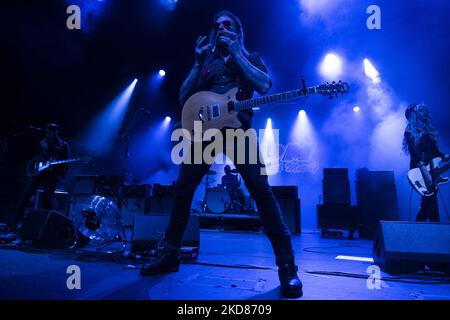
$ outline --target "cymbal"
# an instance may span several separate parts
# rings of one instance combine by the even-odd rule
[[[238,173],[240,172],[236,169],[232,169],[231,168],[230,173]]]
[[[207,175],[215,175],[217,172],[213,170],[208,170],[206,174]]]

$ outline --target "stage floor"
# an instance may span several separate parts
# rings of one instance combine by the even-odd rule
[[[262,233],[244,233],[202,230],[199,260],[182,264],[179,272],[161,276],[145,277],[139,276],[139,271],[126,264],[114,262],[111,255],[105,254],[102,261],[89,261],[89,256],[64,253],[32,253],[9,249],[0,249],[0,299],[152,299],[156,300],[167,299],[226,299],[250,300],[255,299],[280,299],[278,284],[277,271],[269,242]],[[304,295],[302,299],[319,299],[416,300],[450,299],[450,284],[420,284],[388,281],[389,275],[381,274],[387,281],[381,281],[380,289],[369,289],[367,283],[369,262],[335,259],[339,255],[365,257],[370,257],[372,242],[367,240],[323,239],[317,233],[304,233],[293,238],[301,279],[304,285]],[[65,272],[69,265],[78,265],[81,270],[81,290],[68,290],[66,284],[69,275]],[[313,272],[347,272],[347,276],[337,275],[310,273]]]

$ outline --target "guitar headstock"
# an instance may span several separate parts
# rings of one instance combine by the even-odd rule
[[[321,85],[315,87],[318,94],[321,94],[327,96],[332,100],[333,96],[338,97],[338,96],[348,92],[349,88],[349,85],[345,82],[340,81],[336,82],[334,81],[330,83],[328,83],[328,82]]]

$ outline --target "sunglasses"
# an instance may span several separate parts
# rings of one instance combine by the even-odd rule
[[[219,30],[222,25],[228,30],[232,30],[233,29],[233,25],[231,21],[229,20],[225,20],[220,23],[216,22],[213,26],[215,30]]]

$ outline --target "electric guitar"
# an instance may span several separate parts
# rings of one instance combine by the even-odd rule
[[[64,164],[72,164],[76,163],[87,164],[92,160],[91,157],[85,156],[84,157],[80,157],[68,159],[60,160],[50,160],[46,161],[39,158],[35,158],[29,161],[27,165],[27,169],[26,171],[27,177],[32,177],[36,176],[49,169],[56,166]]]
[[[419,168],[410,169],[408,173],[408,178],[409,182],[412,186],[420,195],[428,197],[433,195],[441,184],[448,183],[449,179],[445,177],[441,177],[440,175],[447,170],[450,169],[450,162],[439,168],[439,164],[443,159],[439,157],[435,157],[426,168],[430,172],[432,179],[433,185],[431,190],[427,188],[425,181],[423,177],[422,173]]]
[[[236,128],[241,127],[241,123],[238,119],[238,112],[244,110],[305,96],[316,94],[327,96],[331,99],[334,96],[342,95],[347,92],[349,87],[347,83],[339,81],[339,82],[326,83],[318,86],[306,87],[303,79],[303,88],[296,90],[241,101],[236,101],[237,88],[233,88],[224,94],[220,94],[207,91],[198,92],[188,98],[183,107],[182,112],[182,128],[188,130],[191,136],[187,138],[195,142],[203,141],[203,132],[209,129]],[[201,122],[202,132],[194,131],[194,122]]]

